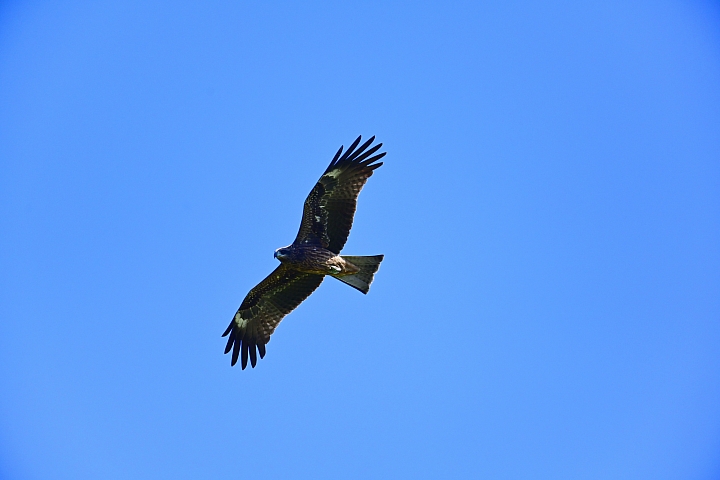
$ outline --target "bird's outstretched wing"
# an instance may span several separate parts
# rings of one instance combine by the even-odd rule
[[[323,275],[303,273],[285,266],[281,264],[267,277],[248,293],[223,336],[230,335],[225,350],[226,355],[232,350],[232,356],[231,365],[235,365],[240,354],[242,369],[246,368],[249,356],[252,367],[256,366],[257,358],[256,347],[262,359],[265,354],[265,346],[269,341],[271,335],[284,316],[291,312],[315,290],[324,279]]]
[[[317,244],[335,253],[340,253],[347,240],[353,221],[358,196],[362,188],[375,169],[381,166],[383,162],[373,163],[385,156],[385,152],[372,156],[382,147],[381,143],[368,149],[374,140],[374,136],[359,147],[361,136],[342,155],[343,147],[339,149],[332,161],[305,201],[300,229],[293,244]]]

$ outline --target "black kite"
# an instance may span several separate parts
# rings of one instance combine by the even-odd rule
[[[246,368],[249,359],[253,368],[257,363],[257,352],[262,359],[266,352],[265,346],[283,317],[292,311],[316,289],[328,274],[366,294],[384,256],[339,256],[340,252],[347,241],[352,224],[359,193],[367,180],[382,163],[373,163],[384,157],[385,153],[374,155],[383,145],[378,144],[368,149],[375,137],[358,146],[362,137],[358,137],[343,155],[341,147],[305,201],[300,229],[296,238],[290,246],[277,249],[274,255],[281,263],[272,273],[248,293],[223,336],[230,335],[224,353],[232,352],[232,366],[241,357],[242,370]]]

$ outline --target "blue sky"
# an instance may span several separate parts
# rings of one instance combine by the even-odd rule
[[[240,3],[14,1],[0,4],[0,479],[267,478],[717,479],[720,473],[720,12],[716,3],[697,1],[607,2]],[[340,144],[348,145],[358,135],[377,135],[389,155],[363,191],[345,254],[387,255],[368,296],[330,279],[280,325],[256,369],[231,368],[220,336],[245,294],[277,265],[272,251],[293,241],[304,199]]]

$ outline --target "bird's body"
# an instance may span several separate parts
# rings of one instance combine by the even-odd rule
[[[282,318],[293,310],[318,287],[327,274],[363,292],[367,293],[384,255],[368,256],[341,256],[340,252],[347,240],[353,221],[358,195],[367,180],[382,163],[373,163],[386,154],[382,153],[372,156],[383,144],[366,149],[373,142],[374,137],[359,147],[360,137],[342,154],[342,146],[305,201],[300,229],[294,243],[276,250],[274,255],[281,263],[272,273],[248,293],[223,336],[230,335],[224,353],[232,352],[232,365],[241,357],[242,369],[246,367],[249,359],[252,367],[256,365],[258,352],[263,359],[265,352],[265,346]]]
[[[275,257],[283,263],[290,267],[302,272],[323,275],[344,275],[357,273],[360,269],[337,254],[319,246],[300,245],[296,246],[290,246],[276,250]]]

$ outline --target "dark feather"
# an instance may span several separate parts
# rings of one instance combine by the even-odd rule
[[[228,335],[232,330],[232,322],[221,336],[224,337]],[[224,352],[227,353],[227,352],[228,351]]]
[[[253,342],[249,344],[249,350],[251,366],[254,368],[257,362],[256,349],[256,345],[254,341]]]
[[[229,353],[233,346],[234,340],[234,334],[230,334],[228,341],[226,345],[224,353],[226,354]],[[234,322],[231,322],[230,326],[227,329],[232,331]]]
[[[330,168],[336,163],[340,156],[343,150],[343,146],[342,145],[339,149],[331,162],[330,167],[327,168]]]
[[[382,143],[376,145],[372,148],[358,157],[356,159],[357,162],[361,162],[377,151],[379,149],[382,147]],[[374,159],[369,162],[370,164]]]
[[[361,136],[358,136],[358,137],[348,149],[340,160],[341,161],[347,160],[349,157],[353,152],[359,143],[361,139]]]
[[[231,366],[235,365],[237,361],[240,349],[242,343],[240,338],[238,338],[238,332],[233,332],[233,339],[234,343],[231,362]]]
[[[248,344],[245,338],[243,338],[243,342],[241,348],[241,365],[243,370],[247,367],[248,353]]]

